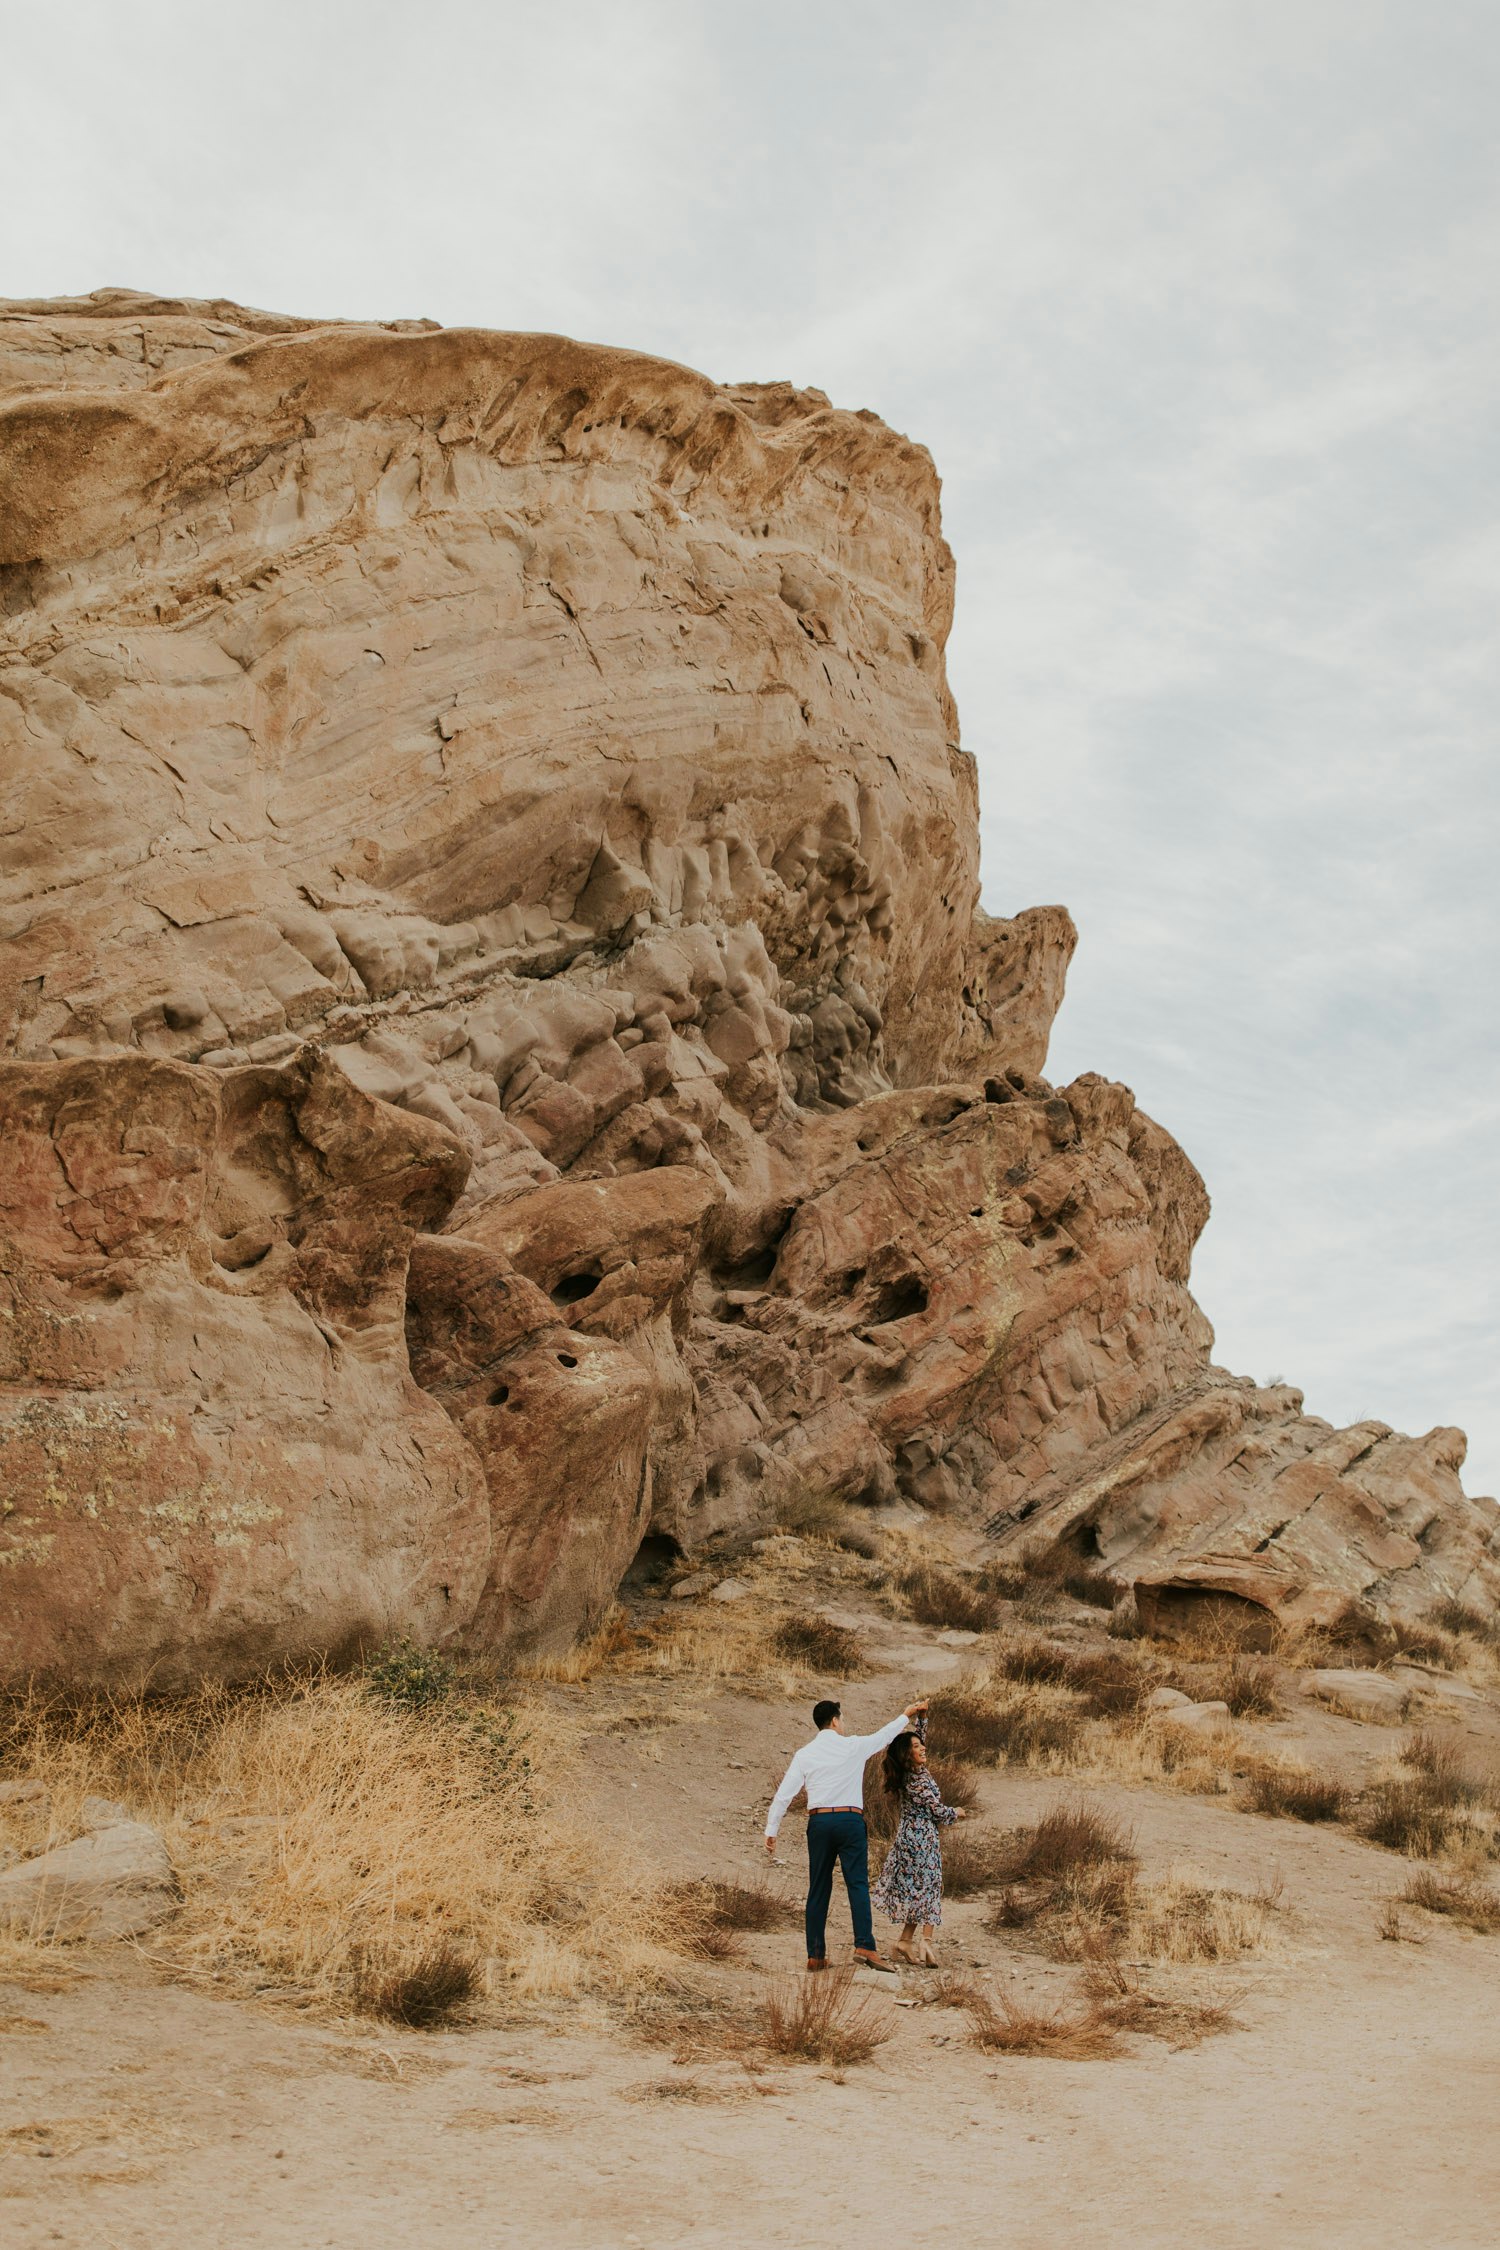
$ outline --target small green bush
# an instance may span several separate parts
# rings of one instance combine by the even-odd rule
[[[422,1708],[444,1700],[454,1688],[455,1672],[452,1662],[438,1652],[421,1649],[407,1639],[378,1651],[365,1665],[365,1682],[370,1691],[388,1701],[410,1709]]]

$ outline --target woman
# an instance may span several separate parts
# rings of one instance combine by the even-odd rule
[[[943,1804],[937,1784],[927,1768],[925,1715],[917,1715],[915,1729],[895,1737],[885,1753],[883,1775],[886,1792],[902,1804],[899,1827],[872,1895],[892,1921],[903,1922],[900,1938],[891,1947],[892,1956],[910,1965],[937,1965],[931,1941],[941,1920],[942,1860],[938,1829],[965,1817],[963,1811]],[[920,1949],[913,1948],[919,1924],[921,1929]]]

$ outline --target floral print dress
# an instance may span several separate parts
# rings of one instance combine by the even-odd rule
[[[942,1862],[939,1828],[953,1823],[958,1817],[955,1809],[944,1804],[935,1780],[925,1768],[914,1768],[907,1782],[898,1830],[871,1896],[895,1924],[941,1924]],[[919,1716],[914,1730],[925,1745],[926,1720]]]

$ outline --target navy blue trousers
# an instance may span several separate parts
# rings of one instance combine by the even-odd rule
[[[812,1960],[826,1957],[826,1919],[831,1898],[834,1866],[839,1865],[849,1900],[856,1948],[875,1951],[868,1869],[867,1830],[862,1813],[822,1812],[809,1814],[807,1821],[809,1880],[805,1922],[807,1955]]]

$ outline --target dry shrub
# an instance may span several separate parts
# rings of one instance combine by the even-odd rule
[[[1358,1830],[1369,1840],[1413,1857],[1434,1858],[1464,1844],[1484,1845],[1486,1835],[1469,1810],[1484,1801],[1487,1785],[1466,1771],[1456,1750],[1430,1735],[1418,1733],[1402,1752],[1409,1774],[1376,1781],[1364,1794],[1357,1817]]]
[[[1004,1878],[1008,1849],[1006,1839],[982,1829],[975,1831],[966,1825],[951,1827],[944,1832],[942,1844],[944,1895],[956,1898],[969,1897],[986,1890]]]
[[[864,1654],[856,1633],[814,1613],[790,1614],[779,1622],[770,1638],[777,1654],[803,1669],[822,1676],[849,1677],[864,1670]]]
[[[765,1886],[711,1878],[676,1881],[663,1886],[662,1896],[684,1949],[701,1957],[723,1959],[740,1957],[739,1932],[768,1932],[799,1918],[789,1902]]]
[[[1144,1983],[1138,1968],[1124,1963],[1105,1945],[1091,1950],[1083,1979],[1083,1992],[1116,2030],[1161,2039],[1178,2049],[1198,2044],[1206,2037],[1232,2028],[1235,2020],[1227,2004],[1151,1992]]]
[[[832,1496],[803,1486],[794,1486],[779,1493],[774,1504],[774,1518],[779,1528],[797,1537],[835,1541],[847,1525],[848,1513],[844,1503]]]
[[[1253,1765],[1243,1778],[1240,1809],[1311,1823],[1340,1820],[1345,1816],[1351,1796],[1347,1786],[1333,1776],[1317,1774],[1303,1767],[1267,1762]]]
[[[996,1933],[1019,1929],[1035,1929],[1049,1951],[1062,1960],[1089,1958],[1100,1946],[1113,1946],[1128,1928],[1135,1898],[1136,1871],[1125,1863],[1110,1863],[1082,1868],[1051,1882],[1007,1885],[998,1895],[986,1923]]]
[[[1286,1636],[1282,1652],[1287,1662],[1336,1667],[1383,1663],[1401,1657],[1451,1668],[1457,1665],[1463,1653],[1459,1643],[1430,1610],[1424,1622],[1387,1618],[1368,1603],[1350,1599],[1334,1618],[1320,1626]]]
[[[429,2028],[473,1998],[482,1978],[478,1957],[446,1940],[416,1947],[405,1959],[380,1949],[364,1948],[351,1964],[350,1997],[356,2011],[417,2028]]]
[[[1280,1903],[1279,1884],[1251,1894],[1215,1889],[1190,1870],[1173,1870],[1161,1883],[1145,1883],[1129,1861],[1077,1865],[1060,1877],[1012,1884],[999,1893],[986,1923],[995,1932],[1032,1929],[1056,1958],[1092,1961],[1120,1951],[1139,1960],[1192,1964],[1236,1958],[1261,1948]]]
[[[800,1911],[782,1896],[761,1884],[748,1885],[725,1879],[706,1879],[703,1887],[708,1894],[711,1913],[722,1927],[743,1932],[764,1932],[801,1920]]]
[[[919,2004],[924,2007],[955,2009],[967,2009],[982,1996],[981,1989],[972,1979],[952,1971],[942,1971],[930,1980],[921,1994]]]
[[[1068,1755],[1078,1744],[1082,1725],[1077,1710],[1045,1701],[1021,1689],[999,1693],[982,1681],[973,1679],[957,1683],[934,1700],[930,1732],[945,1752],[982,1765],[994,1766],[1003,1758],[1015,1764],[1037,1764]]]
[[[974,1584],[984,1593],[1000,1600],[1017,1601],[1024,1597],[1028,1589],[1027,1572],[1016,1562],[993,1559],[974,1573]]]
[[[630,1637],[628,1644],[611,1663],[617,1673],[671,1678],[740,1679],[762,1675],[773,1666],[763,1615],[754,1603],[747,1601],[732,1604],[676,1603]]]
[[[1467,1771],[1456,1746],[1426,1732],[1417,1732],[1402,1749],[1402,1762],[1419,1774],[1432,1802],[1451,1809],[1483,1803],[1487,1793],[1485,1781]]]
[[[1264,1658],[1241,1653],[1232,1658],[1202,1690],[1199,1700],[1222,1700],[1226,1703],[1233,1718],[1277,1718],[1284,1710],[1278,1690],[1278,1675],[1275,1665]]]
[[[1500,1892],[1469,1877],[1443,1877],[1430,1870],[1422,1870],[1409,1881],[1400,1900],[1435,1915],[1444,1917],[1481,1934],[1500,1934]]]
[[[938,1628],[948,1628],[982,1633],[993,1629],[998,1615],[996,1600],[979,1585],[927,1561],[903,1572],[896,1581],[897,1589],[905,1599],[911,1616],[917,1621]]]
[[[641,1645],[644,1637],[634,1628],[623,1609],[613,1604],[594,1631],[559,1654],[538,1658],[516,1667],[517,1678],[574,1685],[583,1683]]]
[[[967,2003],[972,2041],[986,2053],[1070,2060],[1107,2059],[1119,2051],[1119,2033],[1101,2008],[1092,2003],[1070,2013],[1028,2009],[1004,1994],[996,1998],[980,1993]]]
[[[549,1717],[544,1735],[529,1712],[463,1704],[455,1695],[414,1709],[351,1678],[314,1674],[237,1691],[214,1687],[173,1699],[130,1698],[69,1710],[34,1702],[9,1711],[8,1768],[46,1782],[61,1831],[73,1832],[85,1793],[117,1799],[162,1830],[184,1884],[184,1907],[151,1938],[152,1950],[184,1971],[253,1989],[290,1988],[329,2009],[361,2008],[390,1979],[439,1983],[438,1953],[463,1958],[477,1983],[484,1962],[530,1991],[633,1990],[671,1976],[665,1912],[644,1869],[560,1809],[571,1749],[564,1722]]]
[[[1260,1950],[1281,1907],[1281,1887],[1278,1880],[1252,1893],[1215,1889],[1190,1869],[1172,1870],[1159,1884],[1137,1885],[1124,1949],[1135,1957],[1163,1962],[1198,1963],[1236,1959]]]
[[[1081,1603],[1107,1611],[1112,1611],[1122,1592],[1119,1583],[1103,1570],[1081,1564],[1064,1571],[1060,1581],[1063,1590]]]
[[[878,2003],[872,1993],[854,1988],[852,1970],[840,1969],[785,1980],[770,1991],[762,2004],[763,2041],[771,2053],[843,2067],[866,2061],[893,2036],[888,2011]]]
[[[1434,1858],[1443,1853],[1469,1824],[1456,1821],[1450,1810],[1432,1803],[1421,1781],[1394,1779],[1375,1783],[1363,1798],[1357,1818],[1358,1831],[1368,1840],[1411,1857]]]
[[[1083,1699],[1084,1710],[1091,1716],[1105,1718],[1130,1718],[1139,1713],[1154,1681],[1144,1668],[1115,1648],[1072,1652],[1044,1639],[1031,1639],[1000,1650],[992,1662],[994,1676],[1025,1683],[1043,1683],[1063,1688]]]
[[[1475,1607],[1456,1599],[1448,1599],[1435,1604],[1427,1613],[1427,1621],[1445,1633],[1458,1637],[1466,1636],[1495,1650],[1500,1650],[1500,1613],[1487,1615]]]
[[[1127,1834],[1119,1822],[1083,1801],[1053,1806],[1035,1825],[1016,1831],[1007,1840],[1006,1878],[1013,1882],[1055,1881],[1106,1862],[1131,1863],[1136,1860],[1133,1835]]]

